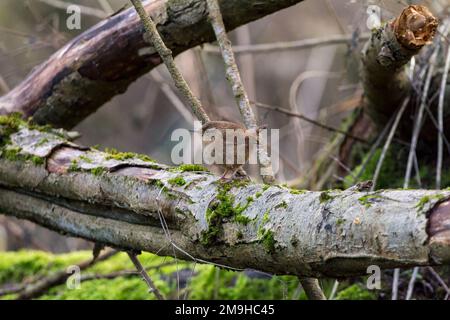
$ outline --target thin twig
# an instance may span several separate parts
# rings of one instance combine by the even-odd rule
[[[371,189],[371,191],[375,190],[379,175],[387,153],[391,144],[396,131],[403,114],[409,102],[409,101],[408,97],[403,103],[399,110],[398,111],[386,141],[383,148],[376,167],[375,172],[372,179],[373,183]]]
[[[441,189],[441,177],[443,157],[443,143],[444,121],[444,107],[446,88],[448,76],[448,73],[450,69],[450,47],[448,47],[448,50],[444,70],[442,78],[439,97],[438,110],[438,128],[440,133],[438,136],[438,148],[436,170],[436,189]]]
[[[427,269],[435,278],[439,283],[445,290],[446,292],[446,296],[445,300],[447,300],[447,299],[450,294],[450,289],[445,282],[437,272],[431,267],[427,267]]]
[[[236,62],[231,43],[227,35],[220,9],[217,0],[206,0],[209,14],[209,19],[215,33],[217,41],[219,45],[225,65],[226,76],[231,85],[234,96],[245,125],[248,129],[253,129],[257,127],[256,119],[252,110],[250,104],[246,90],[244,88],[240,74]]]
[[[406,297],[405,299],[408,300],[410,300],[413,294],[415,282],[417,278],[419,272],[419,268],[417,267],[416,266],[413,270],[413,272],[410,280],[408,286]]]
[[[198,98],[193,94],[184,78],[176,65],[171,51],[165,44],[158,32],[155,24],[144,8],[140,0],[130,0],[137,12],[143,24],[146,31],[150,36],[152,44],[165,64],[177,88],[182,94],[189,104],[193,112],[202,123],[206,123],[209,121],[209,117],[204,110]]]
[[[135,253],[129,252],[128,251],[128,255],[130,259],[133,263],[139,273],[148,286],[150,290],[149,291],[153,293],[154,293],[158,300],[165,300],[161,293],[160,292],[156,287],[154,283],[138,259]]]
[[[338,45],[344,43],[350,43],[353,39],[353,34],[348,35],[334,35],[321,38],[304,39],[300,40],[284,42],[278,42],[262,44],[242,45],[234,46],[233,50],[235,54],[262,53],[267,53],[281,51],[312,48],[317,46],[334,45]],[[220,53],[220,48],[212,45],[205,45],[204,48],[205,52],[210,53]],[[365,43],[370,37],[370,33],[365,33],[360,36],[358,40]]]
[[[333,300],[335,298],[339,285],[339,281],[337,280],[335,280],[333,286],[332,290],[329,296],[328,300]]]
[[[245,125],[249,129],[257,130],[257,122],[249,101],[248,96],[244,88],[240,74],[236,62],[231,43],[227,35],[219,5],[217,0],[207,0],[208,14],[209,19],[212,26],[224,60],[226,72],[226,76],[231,85],[231,87]],[[271,161],[267,154],[266,150],[260,145],[263,143],[258,143],[258,156],[261,169],[261,173],[264,182],[270,184],[275,181],[272,168]]]
[[[173,106],[180,114],[187,123],[193,123],[194,119],[195,119],[192,114],[189,110],[174,91],[169,84],[165,82],[161,74],[155,69],[149,76],[150,79],[158,83],[162,92],[171,103]]]
[[[364,143],[368,143],[368,141],[359,137],[354,136],[346,131],[333,127],[327,125],[313,119],[309,118],[303,114],[291,111],[282,107],[274,106],[259,102],[251,101],[251,103],[257,107],[275,111],[289,116],[296,117],[314,125],[323,129],[333,132],[339,133],[360,142]]]

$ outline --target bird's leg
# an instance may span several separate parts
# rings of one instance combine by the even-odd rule
[[[223,174],[220,178],[220,180],[228,180],[226,177],[227,173],[228,175],[229,169],[225,169],[224,173]]]

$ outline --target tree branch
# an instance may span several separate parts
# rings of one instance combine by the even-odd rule
[[[251,268],[278,274],[294,274],[300,277],[340,277],[365,274],[368,265],[377,265],[383,268],[437,265],[450,263],[450,191],[402,190],[383,190],[375,192],[361,192],[354,188],[342,191],[311,192],[294,190],[278,186],[268,186],[240,181],[221,183],[218,177],[206,172],[194,172],[192,167],[171,168],[153,162],[142,156],[130,154],[111,154],[77,146],[61,137],[60,133],[48,132],[22,124],[6,130],[4,121],[0,132],[10,132],[1,150],[0,167],[0,211],[8,215],[33,221],[48,228],[125,250],[142,250],[172,256],[176,247],[178,257],[207,261],[236,268]]]
[[[25,80],[6,95],[0,98],[0,114],[8,114],[12,112],[22,112],[25,117],[33,116],[36,123],[52,125],[56,127],[71,128],[112,98],[126,91],[130,84],[162,62],[156,50],[150,45],[138,16],[132,7],[98,24],[71,41],[33,71]],[[188,49],[203,43],[213,41],[214,35],[207,20],[206,0],[190,0],[180,1],[162,0],[144,2],[144,8],[154,21],[165,43],[175,56]],[[231,30],[239,26],[295,4],[303,0],[221,0],[222,11],[227,30]]]
[[[385,125],[396,109],[408,95],[411,86],[407,71],[404,67],[425,45],[430,43],[436,32],[438,24],[436,19],[425,6],[412,5],[406,8],[398,18],[373,31],[372,35],[363,50],[362,63],[362,71],[365,96],[365,109],[374,121],[381,126]]]
[[[176,87],[189,103],[192,110],[199,120],[204,124],[208,122],[209,118],[202,106],[200,101],[193,93],[176,65],[170,49],[168,49],[158,32],[155,24],[151,18],[146,12],[140,0],[131,0],[131,1],[137,12],[146,30],[150,36],[151,43],[164,62],[174,82]]]

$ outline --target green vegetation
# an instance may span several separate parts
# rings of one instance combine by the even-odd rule
[[[104,152],[108,154],[106,157],[107,160],[115,160],[122,161],[132,159],[138,159],[142,161],[147,162],[154,163],[155,161],[148,156],[147,155],[139,154],[128,152],[120,152],[117,150],[113,148],[106,148]]]
[[[371,207],[372,203],[373,202],[377,199],[381,199],[382,197],[381,195],[375,194],[368,194],[370,195],[366,195],[359,198],[358,201],[367,208]]]
[[[419,212],[423,211],[424,208],[426,204],[433,200],[435,200],[439,201],[445,198],[445,196],[441,194],[435,194],[437,195],[429,196],[425,196],[420,199],[416,206],[416,207]]]
[[[208,170],[204,167],[200,165],[194,164],[183,164],[179,166],[172,168],[171,171],[188,172],[208,172]]]
[[[96,175],[94,176],[99,176],[103,174],[108,171],[106,168],[100,167],[95,167],[97,168],[93,168],[90,170],[91,174]]]
[[[26,154],[21,154],[21,148],[17,147],[7,147],[2,149],[0,155],[0,156],[10,161],[22,160],[25,161],[30,161],[36,165],[40,165],[44,164],[45,160],[45,158],[39,157],[34,155]]]
[[[258,230],[258,238],[259,240],[263,245],[266,251],[271,254],[275,252],[275,249],[276,241],[274,238],[274,234],[272,230],[266,229],[262,227]]]
[[[306,192],[306,190],[290,189],[289,189],[291,194],[297,195],[302,194]]]
[[[319,199],[320,203],[323,203],[333,199],[333,197],[327,192],[325,191],[320,194]]]
[[[216,200],[211,203],[206,213],[206,217],[208,224],[208,230],[202,233],[202,243],[206,245],[213,241],[217,241],[219,235],[222,230],[222,224],[227,221],[233,221],[246,226],[251,220],[250,218],[242,214],[254,200],[250,196],[244,206],[239,205],[234,206],[235,198],[230,192],[231,189],[237,185],[242,184],[239,182],[231,181],[220,185],[216,199]]]
[[[188,262],[178,260],[177,265],[174,259],[167,257],[161,257],[144,252],[139,258],[160,291],[169,299],[174,299],[178,297],[176,280],[177,270],[193,270],[193,275],[187,283],[187,299],[290,299],[294,297],[298,299],[306,299],[303,290],[299,297],[295,295],[298,285],[298,278],[294,276],[251,277],[242,272],[236,272],[218,268],[211,265],[196,264]],[[91,259],[92,255],[91,251],[83,251],[56,255],[49,253],[37,251],[19,251],[17,252],[0,252],[0,287],[20,283],[26,280],[37,279],[65,269],[69,266]],[[70,290],[64,285],[56,286],[39,298],[47,300],[66,299],[122,299],[126,300],[149,299],[155,299],[139,276],[133,275],[125,277],[119,277],[112,279],[98,279],[81,282],[81,287],[76,290]],[[123,270],[135,270],[126,253],[120,253],[105,261],[100,262],[82,272],[83,275],[104,275]],[[368,291],[361,286],[354,284],[348,287],[344,281],[339,286],[344,289],[337,294],[337,299],[376,299],[376,293]],[[324,280],[321,282],[327,296],[331,290],[333,281]],[[14,299],[16,295],[8,295],[0,299]],[[270,236],[267,236],[268,247],[270,247]],[[183,296],[186,292],[180,291]]]
[[[168,180],[168,183],[172,185],[179,186],[180,186],[180,187],[185,185],[186,183],[185,179],[181,176],[178,176]]]
[[[370,291],[365,288],[360,284],[354,284],[339,292],[336,297],[337,300],[372,300],[376,299],[376,295],[375,292]]]

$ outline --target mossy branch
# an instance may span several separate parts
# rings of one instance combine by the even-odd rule
[[[292,274],[301,277],[340,277],[365,274],[368,266],[373,264],[386,268],[447,264],[450,260],[450,191],[402,190],[386,190],[373,193],[352,189],[327,191],[325,198],[322,192],[299,191],[280,186],[269,186],[239,180],[224,183],[216,176],[193,167],[171,168],[138,155],[102,152],[91,148],[83,148],[67,140],[64,133],[28,125],[17,119],[0,118],[0,211],[5,214],[32,221],[61,233],[76,236],[124,250],[157,252],[161,255],[176,255],[187,260],[208,261],[238,269],[251,268],[278,274]],[[39,164],[32,160],[33,156],[41,158]],[[15,150],[15,158],[10,154],[7,150]],[[165,220],[164,229],[160,221],[161,217]],[[182,180],[186,183],[169,183]]]

